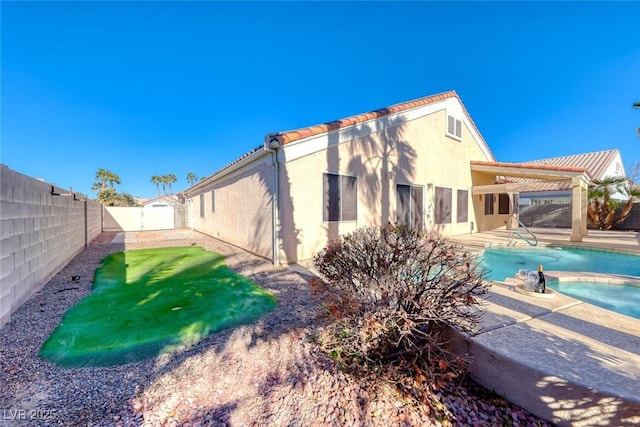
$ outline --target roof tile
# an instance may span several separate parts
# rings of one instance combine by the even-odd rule
[[[587,153],[530,161],[526,163],[539,165],[540,164],[562,166],[567,166],[582,167],[587,169],[589,173],[593,178],[600,179],[604,178],[607,168],[620,152],[616,149]]]
[[[278,139],[281,144],[285,144],[312,136],[321,134],[367,121],[432,103],[454,97],[459,98],[455,91],[449,91],[443,93],[425,97],[419,99],[398,104],[372,111],[321,124],[299,129],[277,133],[272,136]],[[470,116],[466,113],[470,120]]]

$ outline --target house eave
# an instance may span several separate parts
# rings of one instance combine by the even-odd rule
[[[187,190],[184,191],[187,198],[191,198],[203,192],[208,187],[212,185],[217,181],[245,167],[271,153],[265,146],[261,146],[228,166],[213,174]]]

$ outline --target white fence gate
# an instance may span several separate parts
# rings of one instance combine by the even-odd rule
[[[153,207],[105,207],[103,211],[103,231],[135,231],[175,229],[175,208],[171,206]]]

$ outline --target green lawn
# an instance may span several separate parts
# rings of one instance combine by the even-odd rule
[[[271,293],[226,267],[223,256],[194,246],[136,250],[114,253],[103,259],[103,266],[96,271],[92,292],[79,303],[67,311],[61,322],[40,350],[40,357],[65,366],[109,366],[143,360],[191,344],[212,333],[241,324],[251,323],[275,307],[276,299]]]

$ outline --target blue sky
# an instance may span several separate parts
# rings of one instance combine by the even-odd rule
[[[187,189],[186,173],[207,176],[263,142],[264,134],[318,124],[448,90],[457,91],[498,161],[522,161],[615,148],[620,149],[627,168],[640,160],[640,110],[630,106],[640,99],[640,2],[474,2],[330,2],[326,3],[304,2],[1,2],[1,161],[16,171],[94,196],[90,190],[97,168],[110,169],[122,178],[117,190],[148,198],[157,194],[150,176],[174,173],[178,179],[173,190]]]

